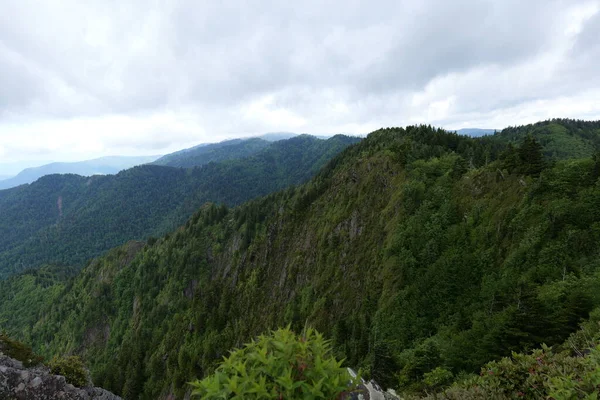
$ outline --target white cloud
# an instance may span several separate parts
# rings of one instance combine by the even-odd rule
[[[0,163],[27,160],[77,160],[111,154],[160,154],[202,142],[272,131],[293,131],[313,133],[365,133],[382,126],[428,123],[453,128],[473,126],[498,128],[553,117],[600,118],[600,73],[597,67],[599,52],[600,1],[521,0],[459,0],[452,2],[440,0],[316,1],[297,3],[262,0],[226,3],[179,0],[160,2],[59,0],[49,3],[26,0],[8,0],[0,16]]]

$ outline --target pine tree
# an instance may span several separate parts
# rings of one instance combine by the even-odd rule
[[[542,146],[532,135],[528,135],[524,140],[518,152],[520,161],[520,172],[521,172],[527,175],[538,176],[545,167],[544,157],[542,151]]]

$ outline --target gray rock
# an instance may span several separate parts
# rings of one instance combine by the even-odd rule
[[[42,384],[43,383],[42,379],[38,376],[31,381],[30,386],[30,387],[35,388]]]
[[[49,369],[43,366],[28,368],[24,368],[22,363],[0,354],[0,399],[25,400],[121,400],[121,398],[103,389],[94,387],[78,388],[66,383],[65,377],[50,374]]]
[[[362,382],[355,391],[343,395],[342,400],[400,400],[393,390],[385,391],[373,380],[367,382],[362,378]],[[352,369],[348,368],[349,373],[355,378],[358,374]]]

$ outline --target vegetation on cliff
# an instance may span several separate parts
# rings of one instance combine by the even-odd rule
[[[600,165],[597,157],[557,159],[547,156],[535,135],[526,135],[514,146],[494,137],[473,139],[425,126],[377,130],[359,144],[346,149],[306,184],[258,198],[234,208],[206,203],[182,228],[146,244],[130,243],[94,261],[75,278],[62,284],[38,310],[36,323],[7,320],[1,325],[11,333],[30,338],[33,346],[45,355],[78,353],[88,362],[95,382],[129,399],[156,398],[170,393],[182,397],[190,380],[210,375],[227,352],[271,329],[289,325],[298,333],[307,322],[332,340],[334,354],[384,385],[415,393],[435,390],[516,352],[527,354],[542,345],[560,346],[600,304],[600,273],[598,255],[600,240]]]
[[[190,169],[175,168],[155,165],[146,165],[128,169],[116,175],[87,177],[72,175],[48,175],[31,184],[0,192],[0,279],[24,270],[48,264],[83,266],[88,260],[130,240],[160,236],[182,224],[203,204],[208,201],[223,203],[231,206],[308,180],[333,156],[360,139],[339,135],[324,141],[305,134],[291,139],[277,142],[250,157],[226,160]]]

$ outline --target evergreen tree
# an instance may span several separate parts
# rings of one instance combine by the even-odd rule
[[[544,168],[545,166],[544,158],[541,145],[532,135],[528,135],[524,140],[518,152],[520,161],[520,172],[521,172],[527,175],[538,176]]]

